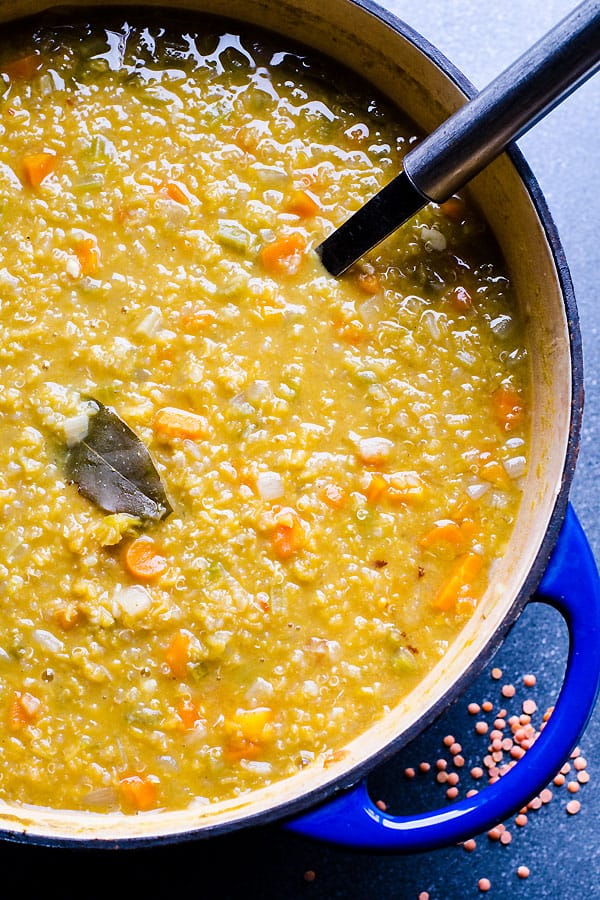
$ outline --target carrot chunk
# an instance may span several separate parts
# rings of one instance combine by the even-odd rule
[[[155,806],[158,796],[158,785],[156,781],[149,778],[138,775],[131,775],[120,779],[119,786],[122,800],[124,805],[137,811],[146,811]]]
[[[39,187],[46,178],[53,172],[56,167],[58,160],[55,154],[47,152],[43,152],[29,155],[23,156],[23,166],[26,178],[29,183],[32,187]]]
[[[177,678],[182,679],[186,677],[187,673],[187,666],[190,660],[190,651],[191,639],[189,634],[184,631],[179,631],[173,637],[165,653],[165,660],[172,674]]]
[[[336,484],[332,483],[329,483],[323,487],[320,493],[321,498],[331,509],[341,509],[346,503],[347,497],[343,488]]]
[[[42,67],[42,62],[40,54],[34,52],[9,62],[2,63],[0,70],[9,76],[13,80],[31,80]]]
[[[75,248],[75,252],[80,264],[82,274],[86,276],[94,275],[98,270],[100,263],[100,251],[94,239],[90,238],[86,238],[77,242]]]
[[[359,273],[356,280],[359,288],[365,293],[371,295],[377,294],[381,287],[379,279],[377,275],[373,273]]]
[[[511,431],[522,420],[524,413],[524,404],[521,396],[517,390],[510,385],[502,385],[495,392],[492,397],[493,407],[496,418],[501,427],[506,431]]]
[[[159,550],[154,540],[147,536],[140,536],[129,543],[126,547],[124,555],[125,564],[128,571],[134,578],[144,581],[153,581],[166,571],[168,564],[166,559]]]
[[[281,559],[288,559],[302,548],[304,541],[304,532],[300,523],[296,521],[291,527],[284,524],[278,524],[275,529],[272,536],[272,544],[275,554]]]
[[[181,722],[181,726],[182,730],[187,731],[194,729],[196,723],[203,719],[198,707],[191,698],[186,697],[181,699],[177,706],[177,714]]]
[[[304,238],[298,233],[292,233],[264,246],[260,253],[261,262],[266,271],[273,274],[286,275],[293,275],[298,272],[302,263],[306,247]]]
[[[320,207],[310,194],[303,190],[298,190],[293,195],[287,205],[287,210],[303,219],[312,217],[318,214]]]
[[[164,407],[155,414],[153,425],[156,436],[164,440],[176,438],[196,440],[206,437],[206,423],[203,417],[193,412],[173,407]]]
[[[481,555],[470,552],[459,558],[453,571],[447,581],[443,584],[433,602],[434,607],[443,611],[448,611],[455,607],[458,601],[466,597],[472,590],[472,584],[482,568],[483,562]]]
[[[41,710],[41,700],[37,697],[29,692],[16,691],[8,708],[8,726],[10,731],[17,731],[37,720]]]
[[[157,192],[182,205],[189,205],[189,198],[180,185],[176,182],[168,182],[164,181],[157,187]]]

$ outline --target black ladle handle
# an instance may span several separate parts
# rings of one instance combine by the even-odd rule
[[[340,274],[429,202],[442,203],[498,156],[510,141],[517,139],[595,72],[600,65],[600,0],[585,0],[477,95],[458,110],[405,156],[402,172],[327,238],[317,249],[326,268],[334,275]]]

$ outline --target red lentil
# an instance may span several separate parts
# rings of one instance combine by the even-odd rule
[[[590,778],[589,773],[583,770],[578,772],[577,776],[577,780],[580,784],[584,784],[588,782]]]
[[[406,767],[404,771],[404,776],[407,778],[411,779],[415,777],[415,772],[414,768],[410,767]]]
[[[382,800],[377,800],[375,804],[378,809],[384,812],[387,810],[387,804]]]
[[[449,799],[456,799],[456,796],[457,798],[459,792],[457,787],[450,787],[446,790],[446,794]]]
[[[537,705],[534,700],[529,699],[525,700],[522,706],[523,713],[530,716],[537,710]]]
[[[578,813],[581,809],[581,805],[579,801],[575,799],[569,801],[566,805],[566,810],[568,814],[573,815]]]
[[[528,823],[528,819],[527,815],[520,813],[515,817],[515,824],[519,827],[523,827]]]
[[[477,779],[481,778],[483,775],[483,770],[480,766],[476,766],[471,769],[470,775],[471,773],[472,778]]]
[[[471,852],[475,850],[477,845],[476,846],[476,841],[473,839],[469,839],[463,843],[463,847],[466,851]]]
[[[467,709],[470,715],[475,715],[479,713],[481,709],[480,705],[474,702],[470,702],[472,703],[469,703]]]
[[[480,878],[478,882],[478,887],[481,892],[488,892],[491,888],[491,883],[489,879],[485,878]]]
[[[501,690],[502,696],[506,698],[511,698],[515,696],[516,690],[513,684],[504,684]]]
[[[541,792],[539,796],[543,804],[547,804],[551,801],[553,796],[552,791],[548,788],[544,788]]]
[[[580,787],[579,783],[576,781],[569,781],[567,785],[567,790],[571,793],[575,793],[579,791]]]
[[[462,748],[461,744],[455,741],[449,746],[449,751],[451,755],[456,756],[456,755],[461,753],[462,749]]]
[[[504,831],[500,836],[500,843],[504,845],[506,845],[510,844],[512,840],[512,836],[510,832],[506,831]]]
[[[486,722],[482,721],[478,721],[475,726],[475,730],[478,734],[482,735],[486,734],[488,730],[488,726]]]
[[[436,761],[436,768],[439,770],[444,770],[446,769],[448,764],[446,759],[441,758]]]
[[[308,870],[304,872],[304,880],[307,882],[312,882],[316,879],[316,874],[314,870]]]
[[[481,705],[482,710],[485,712],[491,712],[493,709],[493,705],[491,701],[484,701]]]
[[[426,891],[422,891],[424,892],[420,892],[418,896],[418,900],[430,900],[430,896],[428,892]]]
[[[526,687],[531,687],[535,686],[537,680],[535,674],[527,674],[523,676],[523,682]]]
[[[517,874],[519,878],[524,879],[528,878],[530,874],[530,871],[528,867],[524,865],[520,865],[517,870]]]
[[[424,773],[430,772],[431,766],[428,762],[424,761],[419,764],[419,770]]]
[[[444,737],[443,742],[446,747],[451,747],[451,746],[455,741],[455,740],[454,736],[449,734]]]
[[[502,676],[502,670],[496,667],[491,670],[491,677],[495,680],[499,680]]]
[[[455,767],[461,768],[464,766],[465,762],[464,757],[460,755],[456,755],[453,759],[453,763]]]
[[[575,758],[573,765],[576,770],[584,770],[587,766],[587,760],[583,757],[579,757]]]

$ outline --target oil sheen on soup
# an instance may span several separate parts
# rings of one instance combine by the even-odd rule
[[[324,271],[314,247],[395,174],[418,134],[367,86],[286,41],[214,21],[182,24],[122,18],[109,25],[44,22],[6,41],[1,53],[0,453],[0,799],[49,807],[129,814],[227,799],[341,758],[346,745],[413,690],[442,657],[477,605],[511,534],[527,469],[530,377],[524,331],[507,272],[487,228],[466,195],[427,208],[339,279]],[[149,455],[169,503],[154,518],[96,497],[88,486],[103,465],[111,482],[130,479],[126,453],[107,459],[95,436],[100,415],[117,450],[125,427]],[[84,449],[92,457],[86,491],[68,463]],[[143,478],[132,490],[147,496]]]

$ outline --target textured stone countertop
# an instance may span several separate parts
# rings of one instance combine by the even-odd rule
[[[522,829],[507,821],[512,840],[507,846],[479,835],[474,853],[457,847],[405,857],[353,853],[294,836],[275,824],[187,845],[128,851],[75,852],[42,847],[0,846],[4,888],[18,888],[17,897],[40,896],[40,889],[53,887],[61,898],[105,898],[118,889],[130,898],[159,898],[301,900],[360,900],[374,896],[384,900],[416,900],[423,890],[434,900],[468,900],[479,896],[478,879],[490,879],[489,897],[528,900],[593,900],[600,897],[600,712],[598,706],[580,742],[591,778],[580,790],[581,810],[575,817],[565,813],[566,787],[556,788],[551,802],[530,814],[528,824]],[[575,287],[583,339],[586,399],[581,447],[571,500],[596,556],[600,560],[600,528],[598,484],[600,477],[600,301],[598,285],[600,274],[600,75],[593,77],[518,142],[543,191],[561,237]],[[504,670],[501,681],[492,680],[489,667],[454,708],[371,777],[372,795],[384,798],[398,812],[446,802],[444,792],[431,773],[407,780],[403,769],[443,755],[443,736],[451,732],[462,743],[471,763],[482,756],[482,744],[465,709],[468,700],[498,699],[501,685],[512,680],[519,690],[515,702],[532,695],[543,709],[552,703],[560,687],[567,651],[566,629],[555,612],[535,604],[527,608],[498,651],[493,664]],[[573,7],[568,0],[509,0],[496,4],[468,0],[385,0],[380,4],[412,26],[446,55],[480,89]],[[527,670],[537,673],[537,686],[526,694],[520,681]],[[531,869],[527,880],[516,876],[519,864]],[[314,881],[304,879],[307,870],[315,871]]]

